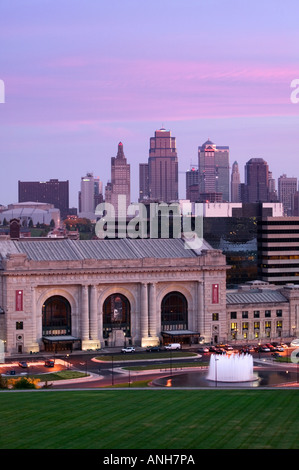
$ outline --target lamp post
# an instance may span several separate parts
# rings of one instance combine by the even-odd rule
[[[215,384],[217,388],[217,363],[219,359],[218,358],[216,354],[215,359]]]
[[[112,387],[114,384],[114,376],[113,361],[113,354],[111,355],[112,361],[112,378],[111,376],[112,383]]]

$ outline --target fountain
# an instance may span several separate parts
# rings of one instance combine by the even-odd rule
[[[208,373],[206,379],[211,381],[220,382],[250,382],[256,380],[256,378],[253,373],[253,359],[250,354],[246,354],[238,355],[240,354],[226,355],[216,355],[214,354],[211,356]]]

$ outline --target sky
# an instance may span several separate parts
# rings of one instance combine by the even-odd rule
[[[276,180],[282,174],[299,177],[299,102],[291,101],[292,81],[299,78],[299,2],[295,0],[250,0],[152,0],[148,2],[127,0],[0,0],[0,83],[6,88],[0,104],[0,205],[18,201],[18,181],[46,181],[50,179],[70,180],[70,207],[78,207],[78,194],[81,177],[91,172],[106,184],[110,177],[110,158],[116,156],[119,141],[123,142],[125,155],[131,166],[131,201],[137,201],[139,186],[139,163],[148,162],[149,140],[160,127],[168,128],[176,139],[179,164],[179,197],[185,199],[185,173],[192,164],[196,165],[198,148],[209,138],[216,144],[230,146],[230,165],[238,161],[242,181],[244,181],[244,165],[251,157],[265,158]]]

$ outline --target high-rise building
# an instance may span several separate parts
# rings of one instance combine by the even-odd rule
[[[246,163],[245,168],[245,184],[246,188],[245,195],[245,202],[253,203],[256,202],[268,202],[268,186],[269,170],[267,162],[261,158],[252,158]]]
[[[235,161],[232,166],[231,181],[231,202],[240,202],[241,200],[241,185],[239,169],[237,161]]]
[[[229,193],[230,193],[229,186],[229,146],[218,146],[216,145],[208,139],[198,150],[199,186],[199,193],[204,195],[206,194],[215,195],[215,200],[219,200],[222,193],[222,201],[229,202],[230,198]]]
[[[189,169],[186,173],[186,199],[191,201],[192,202],[197,202],[199,199],[199,185],[198,187],[199,175],[198,168],[194,167],[196,166],[191,166],[190,171]]]
[[[53,204],[55,208],[60,209],[61,218],[64,219],[68,215],[69,205],[69,181],[60,181],[57,179],[50,179],[49,181],[43,182],[30,182],[18,181],[18,202],[36,202]]]
[[[149,167],[148,163],[143,163],[139,164],[139,201],[141,202],[145,200],[149,199]]]
[[[266,217],[258,223],[257,243],[258,241],[258,270],[260,279],[274,284],[299,283],[299,247],[298,243],[299,237],[299,217]]]
[[[155,137],[150,137],[150,144],[148,164],[149,198],[151,200],[167,203],[178,200],[178,161],[175,137],[172,137],[170,131],[163,128],[155,132]]]
[[[116,157],[111,157],[111,204],[113,205],[116,216],[126,217],[127,213],[127,209],[131,202],[130,199],[130,164],[128,164],[125,156],[122,142],[119,142],[118,147],[118,151]],[[121,196],[124,200],[124,207],[119,206],[120,198]]]
[[[283,203],[284,211],[284,215],[290,216],[292,215],[293,201],[295,192],[296,193],[298,185],[297,178],[295,177],[287,177],[285,173],[278,178],[278,195],[279,201]]]
[[[79,194],[79,213],[80,217],[84,217],[93,219],[95,216],[95,203],[94,199],[95,193],[95,183],[93,173],[88,173],[83,177],[81,179],[81,186]]]

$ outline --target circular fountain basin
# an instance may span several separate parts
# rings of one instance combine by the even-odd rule
[[[253,357],[249,354],[235,354],[231,355],[211,355],[208,373],[206,378],[211,381],[235,383],[248,382],[253,381],[257,379],[253,372]]]

